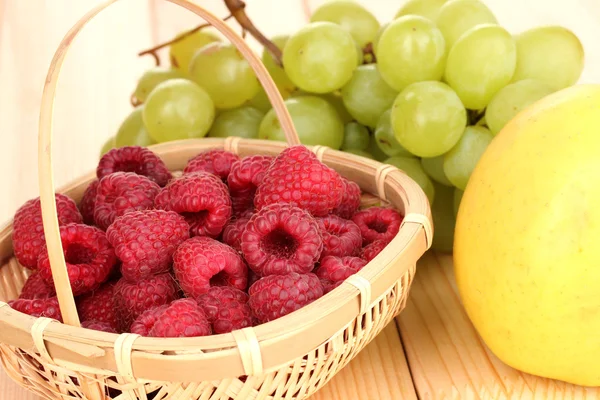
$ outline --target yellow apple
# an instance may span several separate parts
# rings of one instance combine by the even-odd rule
[[[586,386],[600,386],[600,85],[580,85],[562,90],[539,101],[516,116],[498,135],[489,146],[473,172],[463,196],[458,213],[454,247],[455,271],[460,295],[468,315],[484,341],[495,355],[512,367],[533,374]]]

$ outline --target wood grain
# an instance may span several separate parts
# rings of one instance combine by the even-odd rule
[[[486,399],[600,399],[600,389],[584,388],[562,382],[536,377],[516,370],[506,365],[493,355],[483,343],[470,322],[460,302],[455,285],[451,255],[427,253],[420,261],[407,306],[397,319],[399,323],[402,338],[416,389],[421,399],[479,398]]]

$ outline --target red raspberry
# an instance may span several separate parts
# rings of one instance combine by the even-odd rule
[[[127,146],[118,148],[111,150],[102,157],[97,168],[96,172],[99,179],[116,172],[129,172],[144,176],[161,186],[165,186],[172,177],[164,162],[154,153],[146,148],[138,146]]]
[[[241,217],[233,220],[228,223],[223,230],[222,241],[226,244],[238,251],[241,252],[241,240],[242,234],[245,229],[246,225],[250,218]]]
[[[173,255],[173,270],[186,296],[195,298],[205,293],[213,286],[231,286],[244,291],[247,286],[247,268],[239,254],[229,246],[207,237],[194,237],[183,243]]]
[[[9,301],[8,305],[17,311],[36,317],[45,317],[54,319],[62,322],[62,318],[57,297],[49,297],[51,298],[37,299],[20,299]]]
[[[97,190],[100,180],[96,179],[87,187],[80,202],[79,207],[81,214],[82,214],[84,223],[91,225],[95,225],[94,214],[96,200]]]
[[[390,208],[376,207],[372,207],[367,209],[359,211],[352,217],[352,221],[357,224],[361,231],[363,240],[363,244],[368,244],[376,240],[391,241],[398,232],[403,218],[398,212]]]
[[[214,238],[218,237],[231,216],[231,200],[226,185],[215,175],[205,172],[196,172],[184,175],[172,181],[156,196],[155,205],[157,209],[174,211],[184,216],[190,227],[190,236],[208,236]]]
[[[156,275],[144,280],[133,282],[128,281],[123,278],[118,281],[114,288],[114,295],[113,302],[120,332],[129,332],[131,323],[141,314],[145,311],[155,307],[165,305],[178,298],[178,289],[175,281],[169,273]]]
[[[199,154],[190,160],[183,171],[184,174],[203,171],[213,174],[217,176],[226,182],[233,164],[239,160],[238,156],[230,152],[214,149],[216,150],[210,150]]]
[[[299,145],[287,148],[279,154],[268,169],[256,192],[254,203],[257,210],[271,204],[282,203],[293,205],[308,211],[315,216],[326,216],[335,208],[341,204],[344,188],[343,182],[339,174],[319,161],[313,153],[304,146]]]
[[[350,219],[358,209],[360,205],[361,199],[361,191],[359,186],[354,182],[348,180],[342,177],[342,181],[344,182],[344,190],[342,198],[341,204],[332,211],[332,213],[341,217],[345,219]]]
[[[233,209],[234,213],[239,213],[254,208],[254,198],[257,187],[262,180],[268,168],[274,160],[275,157],[259,155],[245,157],[239,161],[235,162],[232,167],[227,180],[232,199]]]
[[[15,256],[21,265],[30,269],[35,269],[37,266],[37,260],[45,242],[41,209],[41,203],[39,198],[27,201],[24,205],[19,208],[14,217],[12,238],[13,242],[13,247]],[[55,197],[58,216],[59,225],[64,225],[70,223],[82,223],[83,220],[75,202],[67,196],[57,193]]]
[[[254,325],[255,321],[248,303],[249,296],[245,293],[233,287],[212,287],[208,292],[198,297],[197,301],[203,310],[212,326],[214,333],[219,334],[226,333]]]
[[[200,306],[193,299],[182,299],[174,301],[168,305],[165,305],[148,310],[142,314],[135,320],[131,326],[131,332],[139,335],[153,337],[188,337],[207,336],[212,333],[210,324]]]
[[[263,323],[274,320],[297,310],[319,298],[323,295],[323,287],[317,276],[311,273],[306,274],[290,273],[285,275],[274,275],[263,278],[256,282],[249,290],[249,304],[254,314],[261,323]]]
[[[282,275],[292,272],[303,273],[310,272],[319,258],[323,248],[323,243],[317,222],[309,213],[297,207],[283,204],[274,204],[264,207],[251,217],[242,236],[242,252],[251,269],[259,275],[264,276],[277,274]]]
[[[106,282],[96,290],[81,296],[76,299],[78,312],[80,317],[83,322],[91,321],[103,323],[107,324],[115,330],[118,330],[117,317],[113,303],[115,282]]]
[[[19,299],[40,299],[52,297],[56,296],[55,288],[47,284],[38,271],[34,271],[29,277],[25,283],[23,287],[19,296]]]
[[[334,215],[331,215],[326,217],[317,219],[323,240],[323,250],[321,254],[321,259],[329,255],[341,257],[346,256],[351,256],[355,254],[360,250],[362,243],[361,231],[357,225],[351,221],[339,217]]]
[[[116,256],[122,261],[121,271],[122,276],[131,281],[143,279],[156,274],[168,272],[172,263],[172,256],[179,245],[189,238],[189,226],[183,217],[172,211],[156,210],[133,211],[116,219],[106,232],[107,239],[115,249]]]
[[[105,322],[101,322],[92,320],[88,320],[81,323],[81,326],[84,328],[111,333],[118,333],[115,328],[109,324]]]
[[[105,230],[113,223],[116,218],[132,211],[141,210],[152,209],[154,204],[154,199],[160,191],[160,187],[154,182],[143,176],[127,172],[117,172],[101,179],[98,188],[94,213],[94,219],[98,227]]]
[[[74,296],[94,290],[107,280],[117,261],[114,250],[106,238],[105,233],[98,228],[82,224],[69,224],[60,227],[61,240],[69,278]],[[41,275],[48,285],[54,285],[48,254],[45,246],[38,260],[38,268]]]
[[[361,251],[361,257],[368,262],[375,258],[389,243],[389,241],[383,240],[376,240],[364,247]]]
[[[326,256],[321,262],[316,271],[316,275],[321,281],[324,288],[324,292],[327,293],[334,289],[350,276],[353,275],[362,269],[367,263],[365,260],[357,257],[344,257]]]

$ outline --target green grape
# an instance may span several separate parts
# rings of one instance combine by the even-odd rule
[[[435,229],[435,233],[433,237],[432,249],[443,252],[452,252],[453,248],[454,235],[456,220],[454,213],[454,189],[434,182],[435,192],[435,200],[431,206],[431,210],[433,222]]]
[[[261,86],[257,94],[245,104],[259,110],[265,113],[269,111],[272,107],[271,103],[269,99],[266,94],[265,90]],[[286,99],[286,97],[282,95],[283,98]]]
[[[190,74],[193,80],[208,92],[212,99],[216,108],[223,109],[236,108],[253,98],[259,91],[260,84],[248,62],[232,44],[214,43],[206,46],[196,53],[191,62],[190,69]]]
[[[372,43],[372,46],[374,54],[377,55],[377,52],[379,40],[381,36],[385,30],[389,25],[389,23],[386,23],[381,26],[378,31],[377,34]]]
[[[367,150],[370,154],[372,154],[374,159],[381,162],[388,158],[389,156],[380,149],[374,135],[371,135],[370,140],[369,146]]]
[[[380,116],[379,120],[374,132],[374,138],[379,149],[389,157],[396,156],[412,156],[412,154],[402,147],[396,138],[394,132],[391,121],[391,109],[389,109]]]
[[[371,159],[374,159],[374,156],[372,154],[365,150],[359,149],[345,149],[344,151],[348,153],[354,154],[360,156]]]
[[[338,114],[344,124],[353,121],[353,117],[352,117],[344,106],[342,98],[332,93],[327,93],[327,94],[318,96],[326,100],[334,107]]]
[[[517,54],[517,65],[513,78],[513,82],[529,78],[543,80],[555,90],[559,90],[575,84],[581,75],[584,65],[584,50],[582,44],[576,35],[568,29],[558,26],[548,26],[531,29],[516,36]]]
[[[446,56],[445,40],[441,32],[432,21],[420,16],[405,16],[391,22],[379,39],[377,54],[377,60],[379,71],[384,80],[395,90],[400,91],[410,84],[415,82],[441,79],[443,75]]]
[[[497,92],[490,102],[486,110],[485,116],[488,127],[495,136],[507,123],[521,111],[531,104],[553,92],[552,88],[542,81],[531,79],[526,79],[508,85]]]
[[[446,41],[446,47],[448,51],[461,35],[477,25],[482,24],[497,24],[497,19],[489,8],[481,0],[450,0],[442,6],[436,21],[436,24],[443,34]]]
[[[459,208],[464,192],[464,191],[457,188],[455,188],[454,191],[454,198],[453,202],[454,208],[454,214],[456,218],[458,215]]]
[[[343,141],[344,135],[344,126],[338,114],[333,106],[324,99],[316,96],[302,96],[290,98],[284,102],[292,118],[295,127],[301,142],[307,145],[323,145],[335,149],[339,149]],[[259,129],[259,138],[280,141],[286,141],[285,134],[275,113],[274,108],[266,114],[261,123]]]
[[[283,95],[288,96],[297,89],[293,82],[288,77],[282,66],[278,65],[269,51],[265,48],[262,54],[262,60],[264,64],[278,88]],[[283,49],[289,37],[287,36],[276,36],[271,39],[271,42],[281,50]]]
[[[375,64],[358,66],[351,79],[341,90],[343,104],[350,114],[359,122],[370,127],[375,127],[381,114],[391,107],[398,93],[388,85],[381,77]]]
[[[464,131],[467,121],[467,113],[457,94],[445,83],[429,81],[415,83],[409,86],[399,94],[394,103],[391,115],[391,123],[397,140],[409,152],[420,157],[434,157],[444,154],[457,143]]]
[[[365,61],[365,55],[362,48],[355,42],[355,49],[356,53],[357,63],[358,66],[362,65]]]
[[[483,24],[470,29],[459,38],[449,52],[444,76],[445,80],[457,93],[466,108],[476,110],[485,108],[495,93],[511,81],[516,65],[516,46],[513,38],[508,31],[497,25]]]
[[[111,150],[116,147],[115,138],[116,137],[111,137],[104,143],[101,149],[100,156],[102,156]]]
[[[358,150],[365,150],[369,147],[370,137],[368,129],[366,127],[355,122],[350,122],[345,125],[344,130],[344,135],[343,142],[341,148],[343,150],[353,149]]]
[[[392,165],[403,171],[422,188],[430,203],[433,204],[435,197],[435,190],[432,182],[424,170],[418,158],[412,157],[395,156],[382,161],[386,164]]]
[[[336,0],[325,3],[315,10],[310,18],[310,22],[326,21],[334,23],[339,25],[351,35],[361,48],[372,42],[376,35],[380,25],[375,16],[362,6],[354,1],[342,0]]]
[[[444,155],[431,158],[422,158],[421,161],[423,168],[428,175],[433,181],[446,186],[453,186],[453,184],[449,181],[444,172],[443,167],[444,159]]]
[[[461,190],[465,190],[468,181],[477,163],[492,140],[493,136],[489,130],[480,126],[470,126],[466,128],[459,142],[449,152],[444,155],[443,169],[445,174],[452,184]]]
[[[185,79],[171,79],[160,84],[151,92],[143,109],[143,120],[150,137],[155,141],[160,143],[174,140],[204,137],[212,125],[215,114],[214,104],[207,92],[202,88],[193,82]]]
[[[283,50],[283,62],[285,70],[292,82],[305,91],[317,93],[327,93],[339,89],[349,81],[358,64],[356,45],[351,35],[338,25],[328,22],[314,22],[305,26],[289,38]]]
[[[176,42],[170,45],[169,53],[170,55],[171,65],[186,73],[188,72],[191,61],[196,52],[203,47],[210,43],[221,41],[221,38],[216,34],[203,29],[195,32]],[[176,36],[178,38],[187,33],[186,31]]]
[[[146,71],[138,81],[134,94],[135,98],[141,103],[145,102],[149,94],[158,84],[170,79],[179,78],[187,78],[180,70],[172,68],[155,67]]]
[[[265,114],[259,110],[246,106],[221,112],[215,119],[213,124],[208,134],[209,137],[219,137],[224,138],[230,136],[236,136],[246,138],[254,139],[258,138],[259,126]]]
[[[115,137],[115,147],[134,146],[140,146],[145,147],[156,143],[149,135],[144,125],[143,118],[143,106],[136,107],[121,124]]]
[[[434,21],[436,20],[441,8],[447,0],[409,0],[397,13],[394,18],[396,19],[403,16],[408,15],[415,15],[422,16],[431,20]]]

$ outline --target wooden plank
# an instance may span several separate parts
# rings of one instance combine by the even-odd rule
[[[506,365],[493,355],[481,340],[468,318],[460,302],[454,280],[452,259],[450,255],[429,253],[420,260],[406,310],[397,318],[399,324],[402,338],[418,396],[422,399],[444,399],[449,398],[518,399],[600,399],[600,389],[586,388],[525,374]]]

